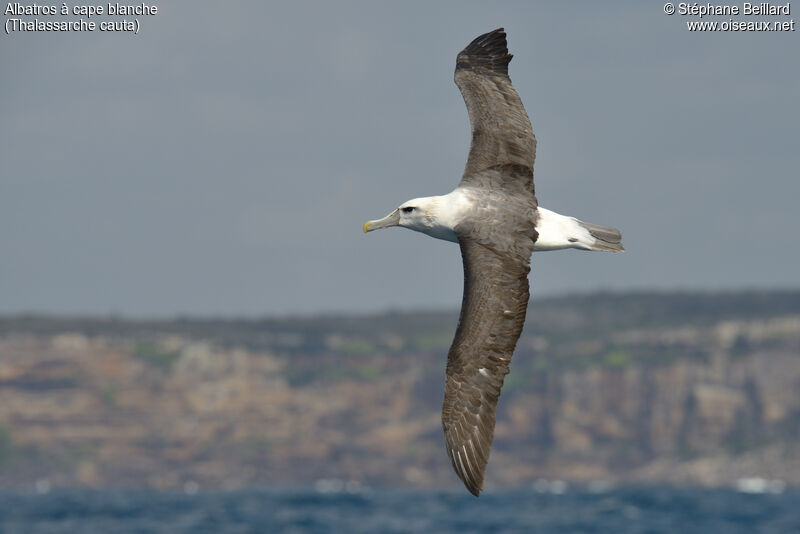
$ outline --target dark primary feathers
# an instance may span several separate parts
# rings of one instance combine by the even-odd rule
[[[533,169],[536,142],[528,117],[508,76],[508,64],[512,56],[508,53],[504,30],[500,28],[477,38],[458,54],[455,79],[467,105],[472,131],[470,152],[460,186],[476,190],[472,219],[460,222],[455,229],[461,249],[464,268],[464,292],[458,328],[448,356],[442,418],[448,454],[456,472],[470,492],[477,496],[481,491],[493,437],[497,404],[503,382],[524,323],[529,295],[528,276],[531,255],[536,237],[537,204],[533,184]]]
[[[522,103],[508,76],[508,65],[512,57],[508,52],[505,33],[502,27],[477,38],[458,54],[454,79],[462,94],[469,113],[472,135],[470,150],[461,185],[468,185],[475,174],[490,168],[501,166],[512,166],[526,170],[530,180],[530,187],[533,192],[532,171],[535,157],[536,141],[530,122]]]
[[[508,64],[514,55],[508,53],[506,38],[503,27],[484,34],[476,38],[458,54],[457,59],[456,69],[472,69],[481,68],[490,71],[494,74],[508,75]]]
[[[497,403],[515,346],[524,324],[529,294],[527,275],[530,269],[528,262],[520,262],[491,250],[482,244],[468,240],[460,240],[464,266],[465,286],[458,328],[448,356],[442,418],[447,451],[456,472],[470,492],[478,496],[481,490],[494,432]]]

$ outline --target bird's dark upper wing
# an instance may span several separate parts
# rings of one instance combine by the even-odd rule
[[[494,432],[497,403],[509,364],[524,323],[529,295],[528,276],[533,245],[536,239],[537,202],[533,188],[533,169],[536,141],[527,115],[506,71],[511,58],[506,45],[505,34],[501,28],[477,38],[458,55],[455,78],[468,108],[472,130],[472,142],[466,167],[460,186],[469,188],[474,193],[469,215],[455,227],[461,249],[464,268],[464,292],[458,328],[448,356],[442,418],[448,454],[456,472],[471,493],[478,495],[481,490]]]
[[[532,171],[535,157],[536,141],[530,122],[522,103],[508,76],[508,65],[512,57],[508,52],[505,33],[502,27],[477,38],[458,54],[454,78],[463,96],[469,113],[472,135],[470,150],[461,185],[469,185],[474,175],[488,169],[500,167],[514,167],[528,172],[515,172],[516,176],[529,182],[526,186],[533,193],[533,178]]]
[[[531,244],[519,255],[493,249],[464,235],[459,235],[459,241],[463,259],[465,280],[463,300],[457,331],[448,355],[445,390],[442,415],[447,451],[456,472],[470,492],[477,496],[481,490],[494,432],[497,403],[515,346],[524,325],[529,294],[527,275],[530,269],[528,260],[534,243],[530,238],[520,237],[519,241]]]

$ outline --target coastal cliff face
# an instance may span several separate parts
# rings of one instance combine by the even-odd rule
[[[444,453],[440,416],[446,350],[455,326],[455,313],[429,313],[250,321],[0,318],[0,486],[28,487],[40,479],[57,486],[182,488],[191,483],[203,488],[234,488],[257,485],[304,484],[327,478],[372,485],[446,487],[459,485]],[[543,300],[532,308],[500,400],[496,437],[487,474],[487,487],[519,486],[542,477],[582,482],[663,482],[679,484],[727,485],[742,477],[776,478],[800,485],[800,292],[713,295],[609,295]]]

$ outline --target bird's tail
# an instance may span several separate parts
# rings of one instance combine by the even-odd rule
[[[586,229],[594,239],[594,243],[589,244],[590,250],[594,250],[616,252],[623,252],[625,249],[621,242],[621,231],[615,228],[579,221],[580,226]]]

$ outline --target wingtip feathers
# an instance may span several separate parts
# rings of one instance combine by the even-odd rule
[[[455,472],[466,488],[474,497],[479,497],[481,493],[485,467],[485,462],[473,467],[470,461],[465,446],[463,456],[461,450],[455,449],[448,447],[447,452]]]
[[[496,74],[508,76],[508,64],[514,55],[508,53],[505,29],[501,27],[477,37],[458,54],[456,69],[473,69],[480,68]]]

